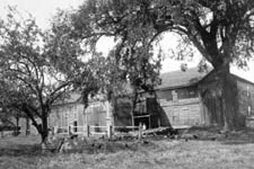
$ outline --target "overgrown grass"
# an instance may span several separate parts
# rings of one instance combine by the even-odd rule
[[[21,137],[11,138],[5,138],[0,141],[0,147],[1,151],[0,156],[0,165],[2,169],[12,168],[33,169],[31,168],[46,169],[87,169],[91,168],[100,169],[144,169],[142,168],[150,169],[154,168],[163,169],[168,169],[172,168],[177,169],[188,169],[186,168],[201,169],[207,168],[214,169],[226,168],[235,169],[239,169],[254,168],[254,146],[253,142],[254,136],[252,132],[237,132],[239,133],[234,133],[225,138],[218,141],[204,140],[188,140],[182,139],[178,140],[162,139],[158,140],[150,139],[144,142],[130,141],[112,142],[104,143],[108,149],[104,147],[100,148],[98,152],[96,148],[90,153],[85,152],[79,153],[62,153],[54,154],[50,153],[42,154],[37,150],[36,137],[25,138]],[[16,149],[20,150],[18,154],[12,153],[12,149]],[[235,144],[234,140],[238,140]],[[115,150],[113,151],[106,151],[108,150]]]

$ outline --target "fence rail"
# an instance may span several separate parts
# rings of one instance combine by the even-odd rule
[[[68,135],[84,135],[88,137],[90,136],[97,135],[104,135],[110,137],[114,134],[117,133],[122,132],[126,132],[130,131],[139,130],[141,133],[142,128],[137,126],[99,126],[91,125],[88,125],[84,126],[64,126],[58,127],[60,126],[55,126],[53,132],[55,133],[53,134]]]
[[[111,126],[115,129],[126,129],[124,128],[129,129],[139,129],[139,127],[137,126]]]

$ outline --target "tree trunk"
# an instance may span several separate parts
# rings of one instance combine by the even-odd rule
[[[239,121],[238,102],[237,85],[235,80],[234,80],[230,74],[229,67],[230,66],[226,66],[219,69],[216,69],[216,73],[219,81],[219,86],[221,93],[223,119],[224,125],[224,130],[232,130],[237,128],[241,126],[242,125],[240,119]]]
[[[20,118],[17,114],[16,119],[16,126],[15,135],[18,135],[19,133],[19,120]]]
[[[132,120],[132,126],[135,126],[135,118],[134,120],[136,105],[137,107],[138,93],[138,89],[137,91],[136,87],[134,87],[134,95],[132,99],[132,108],[131,112]]]
[[[41,142],[44,143],[45,142],[48,135],[48,126],[47,117],[47,113],[43,113],[42,120],[41,118],[42,122],[41,129],[41,134],[40,132],[41,136]]]
[[[30,121],[28,117],[26,119],[26,135],[29,135],[30,133]]]
[[[43,130],[41,134],[40,132],[41,138],[41,143],[45,143],[48,135],[48,132],[44,131]]]
[[[23,106],[21,110],[25,113],[26,113],[27,117],[27,122],[30,119],[32,121],[32,125],[36,128],[38,132],[41,136],[41,143],[44,143],[45,142],[48,135],[48,121],[47,123],[48,114],[49,110],[45,108],[42,109],[42,111],[41,116],[35,116],[34,114],[28,106],[24,105]],[[39,118],[40,118],[41,122],[41,124],[40,124],[36,121],[36,117]],[[28,122],[27,125],[29,124]]]
[[[107,125],[111,124],[109,125],[114,125],[114,117],[116,113],[117,107],[117,98],[115,96],[115,90],[111,88],[111,89],[108,90],[107,96],[108,106],[110,106],[106,109],[108,109],[107,112],[106,119],[106,123]]]

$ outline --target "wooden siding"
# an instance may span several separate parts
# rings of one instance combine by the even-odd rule
[[[162,123],[167,123],[167,120],[174,126],[177,125],[200,125],[202,122],[201,114],[200,99],[198,98],[188,98],[190,99],[185,99],[170,101],[165,100],[167,99],[160,99],[159,102],[162,109],[165,113],[168,119],[165,119],[166,118],[161,119],[162,121]]]
[[[253,122],[254,112],[254,85],[251,83],[241,80],[237,80],[238,95],[239,111],[240,115],[241,113],[241,119],[246,126],[251,127],[253,128],[254,120]]]
[[[202,98],[203,108],[205,123],[207,125],[224,125],[224,121],[222,109],[222,100],[220,92],[218,89],[218,81],[217,83],[215,74],[211,74],[205,78],[199,85]],[[231,91],[235,93],[233,98],[231,99],[235,99],[235,105],[238,111],[236,122],[242,126],[246,126],[246,117],[252,116],[253,115],[254,117],[254,84],[246,80],[240,78],[234,75],[231,75],[232,79],[236,86],[237,86],[237,90],[235,91]]]
[[[94,102],[90,103],[90,105],[86,108],[85,112],[85,116],[87,124],[89,125],[102,126],[106,126],[106,122],[107,108],[105,103],[103,102],[101,102],[97,101],[99,102]]]
[[[251,84],[243,81],[238,80],[237,82],[238,92],[239,110],[240,113],[246,116],[254,116],[254,85]]]
[[[202,105],[202,113],[204,121],[204,124],[208,126],[211,125],[223,125],[224,123],[223,119],[222,106],[222,102],[220,94],[220,92],[218,89],[218,83],[215,75],[213,71],[210,75],[205,77],[199,85],[199,89]]]
[[[49,118],[49,126],[52,127],[57,126],[62,128],[63,127],[74,126],[75,124],[79,126],[83,126],[85,124],[84,121],[84,105],[80,103],[74,103],[70,104],[65,104],[54,106],[51,111]]]

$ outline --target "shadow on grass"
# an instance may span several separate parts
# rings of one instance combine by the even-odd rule
[[[228,136],[228,137],[221,141],[223,144],[230,145],[234,145],[249,144],[253,144],[254,142],[254,131],[252,130],[247,130],[249,129],[241,131],[233,132],[229,133]]]
[[[19,157],[20,156],[30,156],[28,157],[36,156],[40,156],[43,154],[41,150],[40,140],[40,136],[38,135],[30,135],[26,136],[24,135],[21,135],[17,136],[12,136],[8,137],[0,138],[0,157],[5,156]]]
[[[223,141],[222,144],[229,145],[240,145],[249,144],[253,144],[254,142],[254,141],[250,141],[236,140],[231,140],[229,141]]]
[[[61,152],[65,154],[74,153],[96,154],[101,153],[105,154],[110,153],[115,153],[121,151],[133,151],[133,152],[137,151],[141,148],[149,149],[154,147],[154,145],[151,141],[125,140],[120,141],[98,140],[85,140],[77,138],[69,139],[64,143],[63,147],[65,147]],[[45,150],[42,153],[41,145],[37,143],[30,138],[6,138],[6,140],[0,142],[1,146],[0,147],[0,157],[4,156],[11,157],[39,157],[46,156],[44,157],[53,156],[59,153],[55,150],[55,146],[51,146],[54,148]],[[67,148],[64,146],[68,144]]]
[[[186,135],[191,138],[195,137],[197,140],[208,141],[217,141],[223,144],[228,145],[234,145],[249,144],[253,144],[254,142],[254,130],[249,128],[242,128],[236,131],[223,132],[223,131],[222,127],[217,127],[211,126],[209,127],[193,127],[188,130]]]
[[[39,144],[30,145],[28,144],[23,144],[21,145],[14,145],[10,147],[1,147],[0,150],[0,156],[15,156],[13,157],[22,156],[41,156],[42,154],[41,148]]]

